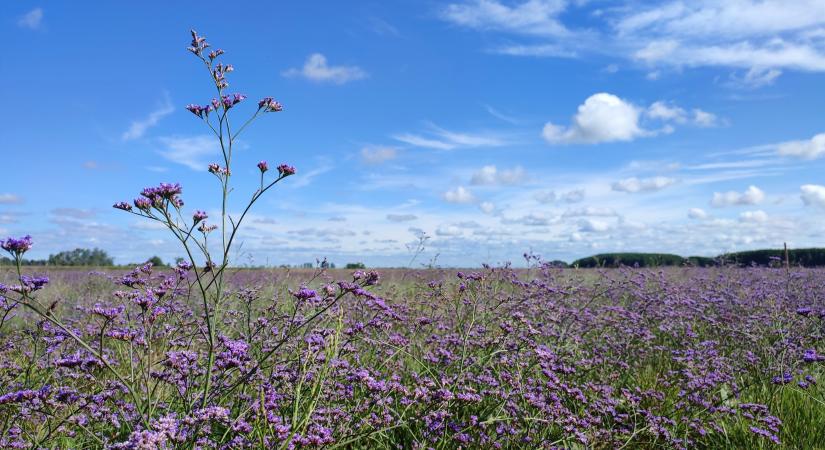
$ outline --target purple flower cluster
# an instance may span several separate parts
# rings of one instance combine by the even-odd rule
[[[15,238],[9,237],[3,240],[0,240],[0,248],[15,256],[21,255],[28,251],[32,247],[33,243],[31,236],[28,235],[20,238]]]

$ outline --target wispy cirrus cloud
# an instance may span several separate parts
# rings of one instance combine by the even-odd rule
[[[157,125],[161,119],[171,114],[174,110],[174,108],[169,97],[168,93],[165,93],[164,98],[161,104],[145,118],[143,119],[133,121],[127,130],[123,133],[121,137],[123,141],[127,141],[141,138],[151,128]]]
[[[158,138],[163,147],[156,152],[167,160],[188,167],[193,170],[200,171],[206,170],[207,165],[221,153],[219,145],[213,136],[207,135],[200,135],[196,136],[171,136]]]
[[[562,0],[525,0],[513,3],[496,0],[469,0],[450,4],[440,10],[441,19],[461,27],[489,33],[499,33],[524,37],[523,43],[505,39],[506,44],[493,48],[494,52],[518,56],[551,57],[568,57],[583,53],[598,53],[621,57],[653,69],[651,79],[662,77],[659,68],[716,67],[732,69],[728,84],[732,86],[754,88],[770,85],[786,70],[825,72],[825,41],[817,38],[825,24],[825,3],[818,0],[730,0],[685,2],[677,0],[641,5],[631,0],[619,0],[611,9],[594,2],[574,2]],[[565,14],[574,11],[591,16],[603,26],[574,27],[565,23]]]
[[[44,15],[43,8],[38,7],[24,14],[18,18],[17,25],[22,28],[28,28],[26,29],[36,30],[41,28]]]
[[[450,131],[430,123],[427,132],[423,134],[409,133],[396,134],[391,137],[394,139],[412,146],[441,150],[451,150],[461,148],[486,147],[494,147],[507,145],[509,142],[503,138],[490,133],[466,133]]]

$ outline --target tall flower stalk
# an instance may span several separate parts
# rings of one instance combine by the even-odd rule
[[[180,185],[161,183],[158,187],[144,189],[139,198],[135,199],[132,206],[125,202],[116,203],[114,207],[163,224],[181,244],[192,267],[198,267],[199,259],[203,262],[202,270],[194,270],[196,286],[201,296],[208,348],[207,363],[202,392],[201,403],[205,403],[209,395],[215,358],[216,338],[216,324],[220,322],[221,304],[225,297],[225,272],[231,263],[232,247],[238,232],[248,212],[264,193],[286,177],[295,174],[295,168],[284,163],[277,167],[277,176],[269,182],[266,177],[269,165],[265,160],[258,163],[261,177],[259,188],[254,191],[239,217],[232,217],[228,212],[232,175],[233,148],[237,139],[250,124],[263,115],[284,110],[282,105],[270,96],[259,100],[256,111],[234,132],[229,113],[236,111],[236,107],[248,97],[244,94],[226,92],[229,85],[227,75],[235,70],[232,65],[221,62],[224,51],[220,49],[210,50],[211,45],[193,29],[192,40],[188,50],[201,61],[208,72],[217,96],[204,105],[190,104],[185,108],[205,123],[212,132],[220,147],[223,164],[213,163],[206,168],[219,181],[221,194],[220,225],[207,224],[208,215],[202,211],[196,211],[190,220],[184,219]],[[220,235],[220,252],[217,258],[211,254],[208,238],[217,229]]]

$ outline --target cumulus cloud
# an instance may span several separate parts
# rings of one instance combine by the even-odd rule
[[[43,14],[43,9],[38,7],[19,17],[17,23],[19,27],[24,28],[35,30],[40,28],[42,24]]]
[[[496,211],[495,210],[495,205],[491,202],[486,201],[479,204],[479,208],[483,213],[487,214],[491,214]]]
[[[711,205],[715,207],[721,207],[739,205],[753,205],[761,203],[765,197],[765,193],[756,186],[750,185],[746,191],[742,192],[730,191],[722,193],[718,192],[714,192]]]
[[[811,184],[807,184],[800,187],[801,192],[800,196],[804,204],[810,206],[816,206],[821,208],[825,208],[825,186]]]
[[[292,68],[283,72],[283,76],[288,77],[302,77],[309,80],[317,82],[327,82],[335,84],[343,84],[349,82],[366,78],[369,75],[364,70],[357,66],[332,66],[328,64],[327,59],[322,53],[314,53],[309,56],[302,68]]]
[[[365,147],[361,149],[360,154],[362,161],[369,164],[380,164],[391,160],[397,158],[397,150],[392,147]]]
[[[592,144],[604,142],[629,141],[649,133],[640,127],[639,122],[641,111],[638,107],[614,95],[607,93],[597,93],[586,99],[584,103],[580,105],[569,126],[561,126],[548,122],[544,127],[542,134],[546,141],[553,144],[568,144],[579,143]]]
[[[672,103],[663,101],[656,101],[648,107],[645,113],[646,117],[650,119],[666,122],[673,122],[679,124],[690,124],[701,127],[711,127],[717,125],[719,121],[718,117],[714,114],[697,108],[692,109],[690,112]]]
[[[707,212],[702,209],[698,208],[691,208],[688,212],[688,217],[692,219],[701,220],[707,219],[709,216]]]
[[[457,188],[450,190],[446,191],[443,195],[444,200],[450,203],[455,203],[462,204],[471,203],[475,201],[474,195],[468,190],[462,186],[458,186]]]
[[[810,160],[818,158],[825,155],[825,133],[820,133],[807,140],[802,140],[790,141],[778,144],[777,150],[780,155],[797,157]]]
[[[388,214],[386,217],[388,221],[395,222],[404,222],[416,220],[418,217],[412,214]]]
[[[557,195],[554,191],[550,190],[544,190],[542,191],[535,192],[533,196],[536,201],[543,204],[547,204],[555,202],[557,199]]]
[[[767,213],[761,210],[756,210],[754,211],[747,211],[740,213],[739,218],[740,222],[751,223],[763,223],[767,221],[768,217]]]
[[[675,179],[661,176],[641,179],[634,177],[628,178],[612,183],[612,190],[622,192],[633,193],[658,191],[674,184],[676,181]]]
[[[567,203],[577,203],[583,201],[585,197],[585,189],[575,189],[577,190],[572,190],[565,193],[560,196],[563,201]]]
[[[476,185],[513,185],[521,183],[526,180],[527,176],[525,170],[519,166],[509,169],[500,170],[494,165],[488,165],[473,173],[471,180],[471,184]]]

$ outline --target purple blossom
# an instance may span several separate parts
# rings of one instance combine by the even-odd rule
[[[15,256],[21,255],[27,252],[32,247],[33,243],[31,236],[27,235],[20,238],[15,238],[9,237],[4,240],[0,240],[0,247]]]
[[[295,168],[286,164],[282,164],[277,167],[280,176],[283,177],[289,176],[295,174],[296,172]]]
[[[266,173],[264,172],[268,171],[268,163],[265,161],[260,161],[257,165],[261,173]]]

